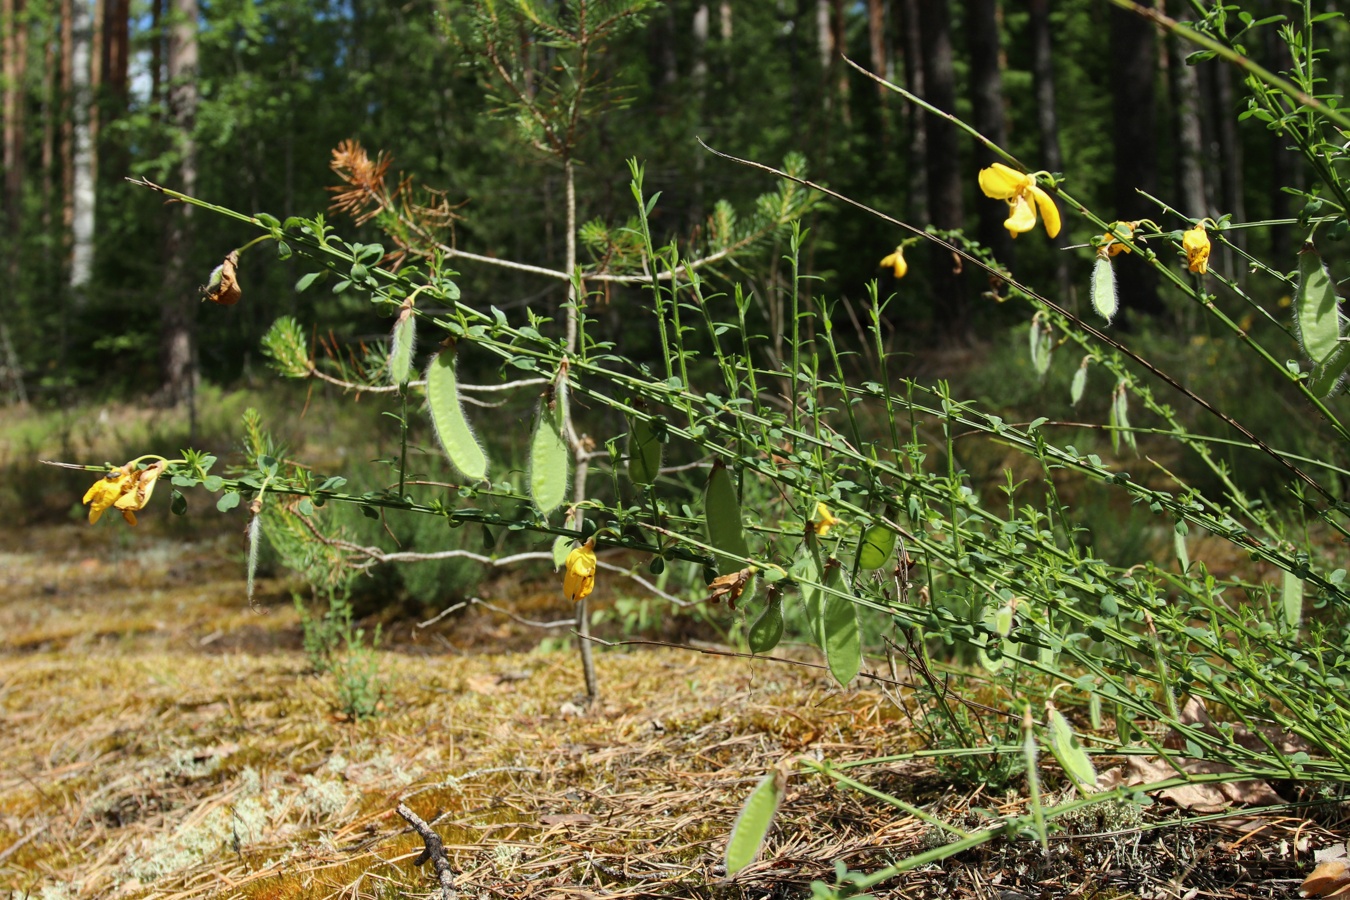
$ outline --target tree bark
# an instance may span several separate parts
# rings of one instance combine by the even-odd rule
[[[1063,167],[1056,102],[1056,86],[1049,0],[1030,0],[1030,33],[1032,48],[1033,89],[1036,102],[1040,157],[1039,166],[1050,172],[1061,172]],[[1063,250],[1069,242],[1067,229],[1054,241],[1060,251],[1055,255],[1055,282],[1061,303],[1071,308],[1075,306],[1075,292],[1069,266],[1070,256]]]
[[[17,261],[17,237],[20,231],[24,166],[25,161],[24,92],[26,74],[28,25],[26,21],[24,0],[4,0],[0,5],[0,17],[3,27],[3,75],[4,79],[3,100],[3,124],[4,207],[5,229],[11,238],[10,251]]]
[[[1246,222],[1245,202],[1242,175],[1243,150],[1236,120],[1238,114],[1232,84],[1230,67],[1220,61],[1211,62],[1214,94],[1214,121],[1220,173],[1219,212],[1231,214],[1235,222]],[[1224,265],[1233,272],[1239,284],[1246,284],[1246,266],[1238,265],[1231,251],[1223,250]],[[1237,229],[1227,236],[1240,249],[1246,250],[1246,229]]]
[[[1139,189],[1157,195],[1157,162],[1155,88],[1157,68],[1156,35],[1148,21],[1132,13],[1112,8],[1109,15],[1111,71],[1130,74],[1114,81],[1112,94],[1115,177],[1115,215],[1122,220],[1133,220],[1151,216],[1157,211],[1138,194]],[[1153,268],[1128,260],[1116,267],[1121,303],[1125,310],[1152,314],[1160,313],[1162,309]]]
[[[957,229],[963,226],[963,191],[962,172],[956,128],[946,121],[929,117],[925,159],[928,187],[928,203],[931,223],[939,229]],[[954,112],[956,97],[949,0],[921,0],[918,4],[922,47],[921,55],[926,99],[937,108],[947,112]],[[956,262],[944,250],[931,253],[929,270],[935,297],[939,298],[934,310],[936,322],[949,339],[965,337],[968,301]]]
[[[193,302],[189,267],[193,248],[193,207],[187,204],[170,205],[165,237],[166,285],[161,306],[161,329],[162,401],[168,405],[192,400],[196,378],[193,333]],[[168,95],[167,111],[179,140],[179,182],[183,193],[194,195],[197,172],[195,140],[193,134],[198,97],[196,76],[198,59],[197,42],[198,0],[171,0],[165,55]]]
[[[82,305],[84,291],[92,276],[94,256],[95,174],[94,139],[95,118],[92,87],[93,33],[92,0],[74,0],[72,7],[71,40],[71,98],[72,122],[70,226],[71,244],[69,283],[77,306]]]
[[[970,84],[973,126],[999,146],[1006,147],[1008,140],[1002,85],[1000,33],[1001,18],[998,0],[966,0],[965,28],[970,56]],[[980,203],[977,236],[983,245],[992,249],[997,259],[1010,264],[1013,247],[1011,239],[1003,224],[1007,212],[995,204]],[[982,145],[975,148],[975,168],[986,168],[998,157]]]
[[[918,8],[919,0],[899,0],[900,23],[898,31],[904,44],[900,47],[903,64],[905,85],[916,96],[927,96],[921,54],[922,41]],[[926,164],[909,165],[909,180],[907,186],[909,197],[909,214],[911,221],[921,223],[930,221],[928,202],[928,176]],[[924,161],[927,157],[927,143],[928,121],[927,114],[913,104],[907,103],[901,107],[903,123],[909,135],[910,159]]]
[[[1209,215],[1205,199],[1205,183],[1202,161],[1204,157],[1200,112],[1200,84],[1196,67],[1186,63],[1186,56],[1193,47],[1170,35],[1167,39],[1169,59],[1169,85],[1174,113],[1177,148],[1175,156],[1177,189],[1177,198],[1185,215],[1196,218]]]

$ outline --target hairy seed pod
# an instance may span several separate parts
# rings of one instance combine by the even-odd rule
[[[551,403],[547,398],[540,402],[531,444],[529,465],[531,498],[545,517],[564,502],[568,485],[570,456],[563,434],[565,419],[565,390],[555,390]]]
[[[754,861],[772,824],[775,815],[785,793],[786,779],[782,771],[776,768],[764,776],[748,797],[734,825],[727,846],[725,863],[727,876],[732,876]]]
[[[1095,260],[1092,275],[1090,294],[1093,307],[1109,324],[1118,310],[1119,302],[1113,265],[1108,256],[1098,255]]]
[[[427,400],[431,418],[438,438],[449,460],[459,472],[472,481],[482,481],[487,475],[487,458],[465,416],[459,392],[456,369],[456,354],[453,348],[446,348],[432,359],[427,368]]]
[[[411,307],[401,309],[391,334],[388,363],[391,385],[398,386],[406,384],[412,379],[416,332],[416,318]]]

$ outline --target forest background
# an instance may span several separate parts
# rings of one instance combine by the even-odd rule
[[[240,265],[247,301],[233,309],[201,303],[197,288],[240,237],[226,219],[196,215],[126,180],[138,176],[238,209],[308,216],[329,207],[330,153],[345,138],[393,156],[393,167],[442,192],[458,213],[447,242],[478,254],[558,269],[564,254],[562,173],[556,162],[521,145],[514,122],[490,115],[496,102],[456,44],[457,4],[433,2],[3,0],[4,240],[0,244],[0,390],[6,401],[66,406],[79,399],[135,398],[169,405],[187,398],[195,373],[212,385],[245,385],[259,373],[258,339],[277,316],[285,313],[345,346],[382,337],[357,299],[292,289],[298,271],[253,254]],[[896,97],[845,64],[844,54],[969,122],[1018,156],[1051,171],[1072,172],[1075,195],[1126,220],[1155,212],[1136,189],[1167,198],[1190,216],[1232,214],[1235,221],[1287,217],[1290,200],[1279,186],[1301,184],[1293,153],[1258,122],[1239,123],[1234,71],[1215,59],[1186,64],[1191,51],[1144,20],[1098,1],[784,0],[762,3],[673,0],[648,13],[599,63],[617,102],[592,120],[577,152],[579,220],[619,221],[630,214],[628,157],[646,164],[648,191],[663,193],[653,220],[656,241],[699,234],[720,197],[740,206],[771,186],[763,175],[712,157],[694,139],[746,158],[777,164],[791,150],[805,155],[811,175],[846,195],[921,226],[964,227],[1020,275],[1075,311],[1085,307],[1089,248],[1065,252],[1044,241],[1007,239],[1002,205],[979,195],[973,174],[992,159],[951,126]],[[943,252],[915,246],[903,283],[876,265],[899,241],[850,209],[826,205],[812,214],[804,270],[856,302],[874,277],[899,297],[887,310],[896,352],[911,353],[997,340],[1026,316],[981,297],[990,288],[979,273],[954,274]],[[465,262],[459,280],[466,297],[490,298],[500,308],[556,308],[566,285],[517,270]],[[1146,267],[1121,266],[1121,290],[1131,328],[1168,333],[1183,313],[1153,286]],[[771,293],[779,246],[767,244],[740,265]],[[639,288],[612,290],[600,321],[615,338]],[[1249,52],[1274,71],[1286,64],[1287,51],[1268,27]],[[1290,228],[1261,230],[1257,253],[1289,257]],[[1346,79],[1345,53],[1327,56],[1333,90]],[[1084,244],[1090,236],[1071,220],[1058,246]],[[339,217],[337,223],[350,240],[375,234]],[[1276,2],[1244,3],[1255,16],[1280,11]],[[622,352],[640,358],[644,349],[628,334]],[[1336,20],[1327,31],[1342,46],[1348,31]],[[550,50],[539,45],[533,61],[547,68]],[[1168,12],[1185,18],[1189,5],[1171,1]]]

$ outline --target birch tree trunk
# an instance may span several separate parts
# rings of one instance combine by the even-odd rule
[[[72,7],[71,34],[71,173],[70,213],[71,245],[69,281],[77,307],[83,304],[83,293],[92,276],[94,254],[95,178],[93,94],[92,85],[93,0],[74,0]]]

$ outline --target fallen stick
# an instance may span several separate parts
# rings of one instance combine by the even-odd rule
[[[421,818],[405,804],[401,803],[396,808],[397,813],[408,822],[424,841],[425,849],[414,861],[414,865],[421,866],[429,860],[432,861],[441,888],[443,900],[455,900],[457,895],[453,887],[453,874],[441,837]]]

